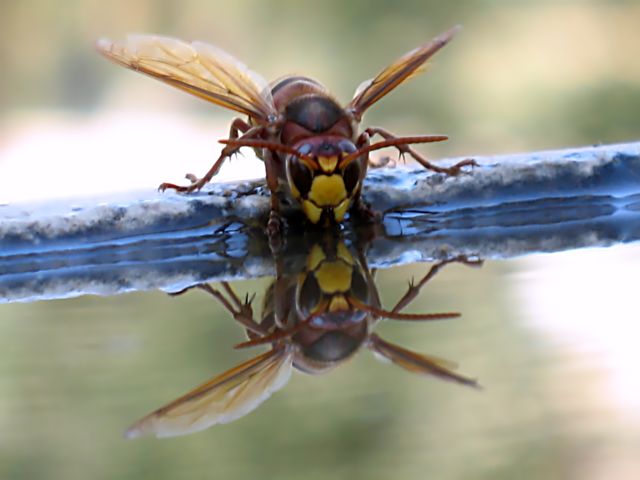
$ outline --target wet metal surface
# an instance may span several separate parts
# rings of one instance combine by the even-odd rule
[[[366,255],[371,266],[385,268],[406,263],[435,260],[458,255],[470,255],[485,258],[507,258],[528,254],[631,242],[640,238],[640,143],[527,155],[479,159],[482,166],[457,178],[446,178],[425,171],[400,168],[375,170],[368,176],[364,196],[377,210],[385,212],[383,224],[363,234],[372,238]],[[101,204],[0,207],[2,242],[0,254],[0,295],[5,302],[72,297],[88,293],[105,295],[158,288],[171,292],[206,281],[254,278],[273,274],[272,255],[263,232],[268,197],[263,185],[247,183],[211,186],[204,192],[193,195],[159,194],[151,193]],[[363,235],[347,221],[343,234],[347,239]],[[297,233],[292,229],[290,242],[295,244]]]

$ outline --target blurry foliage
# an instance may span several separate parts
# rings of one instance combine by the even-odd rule
[[[147,478],[238,478],[323,479],[330,475],[355,479],[398,478],[424,478],[426,471],[440,478],[477,478],[477,472],[523,472],[512,460],[526,438],[529,462],[538,466],[536,473],[546,478],[557,478],[553,473],[571,457],[546,462],[550,446],[547,428],[560,429],[563,422],[541,422],[552,413],[520,399],[519,369],[537,361],[534,344],[514,325],[500,295],[495,295],[499,273],[494,266],[480,270],[454,265],[442,271],[409,311],[461,310],[465,318],[434,324],[387,323],[380,326],[381,335],[410,348],[459,360],[463,372],[481,377],[485,386],[498,377],[502,386],[481,393],[430,378],[422,378],[375,360],[366,349],[336,370],[322,376],[293,375],[289,384],[247,417],[191,436],[166,440],[142,439],[128,442],[120,437],[127,423],[256,352],[234,352],[231,346],[241,338],[241,330],[215,300],[197,290],[175,298],[159,293],[140,293],[109,298],[87,298],[2,307],[5,317],[0,324],[0,427],[0,476],[4,479]],[[408,278],[424,276],[426,265],[380,271],[378,285],[385,305],[392,305],[404,292]],[[240,284],[238,293],[257,291],[256,310],[268,279]],[[497,302],[481,301],[492,296]]]
[[[640,70],[633,45],[640,45],[640,31],[633,24],[640,12],[637,2],[599,2],[595,0],[556,2],[506,2],[495,0],[448,2],[406,0],[402,2],[358,1],[297,2],[292,0],[258,1],[153,0],[101,2],[94,0],[3,2],[0,18],[0,56],[3,66],[0,106],[4,111],[27,109],[59,109],[85,112],[104,107],[115,86],[153,89],[152,82],[123,72],[98,57],[91,45],[101,36],[120,38],[129,32],[154,32],[186,39],[199,39],[220,45],[270,80],[291,72],[318,78],[345,103],[358,85],[404,52],[454,24],[463,23],[466,29],[444,50],[436,56],[428,74],[405,85],[370,110],[365,121],[369,124],[385,124],[389,129],[451,134],[452,142],[432,147],[435,153],[452,154],[496,153],[518,149],[542,148],[636,139],[636,103],[626,99],[640,80]],[[184,100],[183,107],[208,115],[229,115],[197,100]],[[579,119],[571,116],[559,99],[574,98],[580,102]],[[585,128],[585,118],[599,119],[604,129]],[[605,102],[605,90],[610,89],[615,106]],[[614,84],[630,86],[616,91]],[[554,125],[554,134],[549,137],[549,126]]]
[[[235,478],[322,479],[329,477],[358,479],[397,478],[409,479],[516,478],[579,478],[585,455],[594,451],[596,445],[610,440],[606,412],[593,409],[590,378],[564,378],[562,363],[523,324],[508,287],[510,263],[490,263],[478,270],[452,264],[439,273],[408,311],[462,311],[461,319],[432,323],[384,322],[376,330],[385,338],[412,349],[455,360],[463,373],[478,377],[486,390],[479,392],[431,378],[423,378],[376,360],[366,350],[327,375],[311,376],[294,373],[289,384],[247,417],[190,436],[161,440],[152,439],[124,440],[120,435],[129,422],[257,352],[233,351],[232,347],[241,337],[241,329],[214,299],[197,290],[175,298],[154,291],[107,298],[90,297],[22,305],[3,305],[0,341],[0,479],[113,479]],[[413,265],[379,272],[377,282],[384,305],[391,306],[404,293],[408,279],[424,275],[427,265]],[[560,416],[552,388],[554,380],[568,385],[587,407]],[[256,313],[268,278],[236,285],[239,295],[256,290]]]
[[[563,100],[566,107],[560,117],[561,121],[556,124],[556,128],[562,128],[562,124],[571,123],[574,127],[574,134],[576,139],[589,138],[595,142],[604,143],[614,141],[623,141],[634,138],[640,138],[640,84],[630,84],[618,82],[613,82],[590,86],[575,92]]]

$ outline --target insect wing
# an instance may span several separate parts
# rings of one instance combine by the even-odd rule
[[[479,386],[476,380],[460,375],[452,370],[457,366],[453,362],[433,356],[417,353],[388,342],[376,335],[372,334],[369,341],[369,348],[376,354],[413,373],[432,375],[445,380],[451,381],[465,385],[478,388]]]
[[[264,78],[249,69],[242,63],[226,52],[214,46],[201,42],[188,43],[174,38],[148,35],[131,35],[123,42],[114,42],[104,39],[97,41],[97,49],[109,59],[132,70],[139,71],[213,103],[245,114],[256,119],[265,121],[276,113],[268,83]]]
[[[131,438],[148,435],[159,437],[169,437],[192,433],[203,430],[216,424],[229,423],[251,412],[287,383],[290,378],[293,354],[292,349],[281,348],[271,350],[247,361],[197,387],[193,390],[139,420],[128,429],[124,436]]]
[[[401,57],[382,71],[373,79],[363,82],[357,89],[353,99],[347,107],[359,119],[366,110],[396,87],[414,75],[421,72],[421,68],[428,59],[448,43],[460,27],[456,26],[425,44],[409,52]]]

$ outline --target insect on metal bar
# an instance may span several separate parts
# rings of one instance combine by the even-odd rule
[[[454,27],[425,44],[403,55],[373,78],[362,83],[349,103],[344,107],[318,81],[302,76],[287,76],[270,83],[220,48],[201,42],[188,42],[161,36],[131,35],[122,43],[104,39],[97,42],[97,48],[104,55],[120,65],[149,75],[203,99],[248,116],[247,120],[236,118],[231,124],[229,138],[220,141],[225,145],[218,158],[207,173],[201,178],[188,174],[192,184],[185,186],[165,182],[159,186],[160,190],[172,189],[181,192],[192,192],[200,189],[216,175],[225,161],[242,147],[252,147],[265,164],[267,186],[271,191],[270,212],[267,228],[269,234],[278,234],[282,228],[282,222],[279,194],[293,197],[299,204],[309,222],[323,226],[341,222],[348,211],[369,221],[378,216],[366,206],[361,198],[362,184],[369,165],[369,152],[387,147],[395,147],[402,153],[407,153],[427,169],[449,175],[457,175],[463,167],[476,165],[475,160],[468,159],[446,168],[432,163],[408,145],[447,140],[445,135],[428,135],[399,137],[382,128],[372,127],[359,131],[359,125],[366,110],[399,85],[421,71],[425,62],[451,40],[460,27]],[[371,143],[371,137],[382,136],[382,141]]]

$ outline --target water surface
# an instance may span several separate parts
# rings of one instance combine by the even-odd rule
[[[480,269],[453,262],[429,282],[407,312],[462,312],[462,318],[426,323],[384,321],[375,326],[379,336],[410,349],[456,361],[459,373],[479,380],[481,391],[437,378],[414,375],[394,365],[380,362],[365,349],[331,372],[316,377],[294,372],[288,384],[253,412],[234,422],[180,438],[124,440],[123,432],[135,420],[210,378],[267,349],[236,351],[231,346],[244,340],[243,330],[213,298],[198,289],[173,298],[162,292],[138,292],[108,297],[86,296],[72,299],[1,305],[0,340],[0,462],[3,478],[159,478],[246,477],[323,478],[330,474],[360,478],[424,478],[425,474],[443,478],[511,477],[525,473],[528,478],[598,478],[598,472],[616,472],[616,478],[633,478],[638,473],[637,446],[640,439],[640,387],[634,369],[639,357],[633,341],[637,334],[633,286],[640,259],[639,244],[523,256],[512,260],[486,261]],[[429,264],[415,264],[378,271],[377,284],[383,304],[389,309],[405,291],[408,280],[424,276]],[[270,278],[233,283],[240,295],[256,293],[254,304],[259,306]]]

